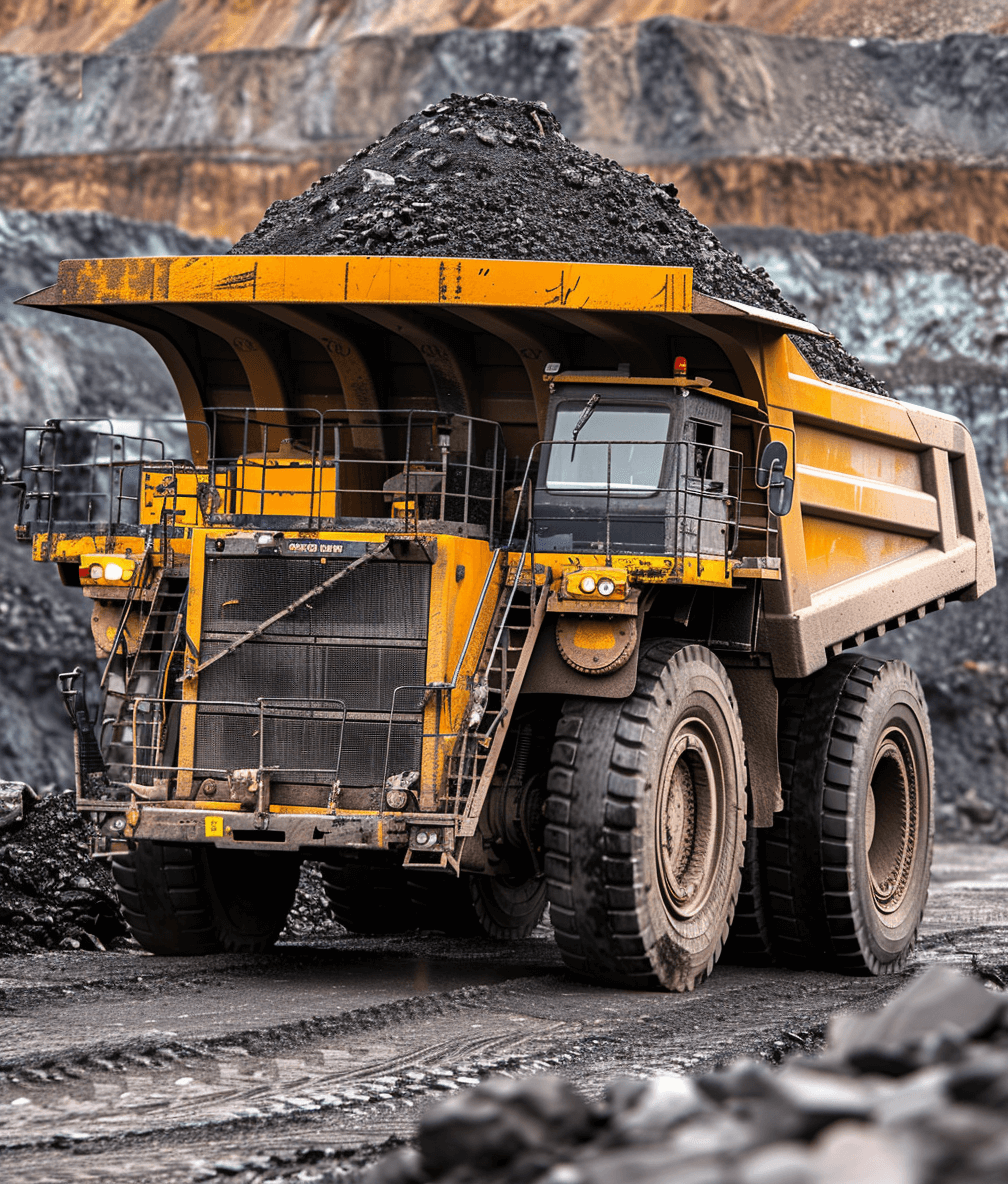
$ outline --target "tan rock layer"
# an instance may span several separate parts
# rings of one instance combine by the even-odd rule
[[[979,243],[1008,247],[1008,170],[960,167],[939,161],[871,166],[846,160],[811,160],[768,158],[730,158],[691,164],[657,163],[635,166],[661,182],[674,181],[684,204],[705,224],[781,225],[819,232],[850,229],[876,235],[926,230],[965,233]],[[0,159],[0,206],[38,210],[99,209],[138,219],[170,222],[190,232],[236,239],[256,225],[267,205],[305,190],[317,177],[339,165],[358,145],[347,143],[323,158],[273,163],[153,152],[130,155],[90,155]]]
[[[161,0],[5,0],[0,6],[0,53],[117,52],[199,53],[288,47],[311,48],[362,36],[439,33],[455,29],[594,27],[625,24],[655,16],[669,16],[749,27],[765,33],[828,37],[888,37],[896,39],[937,39],[954,32],[1008,32],[1008,0],[972,0],[967,4],[938,0],[615,0],[386,0],[378,5],[372,0]]]

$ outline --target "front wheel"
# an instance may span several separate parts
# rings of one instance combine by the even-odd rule
[[[118,898],[131,933],[143,947],[154,954],[175,955],[209,954],[223,950],[238,952],[260,952],[273,944],[283,928],[298,886],[300,862],[296,855],[223,850],[207,845],[174,844],[145,840],[134,843],[129,851],[114,855],[112,867]]]
[[[550,775],[545,838],[547,885],[555,936],[568,967],[593,978],[629,987],[690,990],[711,972],[726,939],[739,889],[746,825],[746,772],[742,727],[729,678],[718,658],[705,647],[665,641],[652,644],[641,657],[635,692],[626,701],[568,700],[557,728]]]

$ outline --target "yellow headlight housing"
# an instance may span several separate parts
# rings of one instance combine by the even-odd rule
[[[610,567],[588,568],[582,568],[566,573],[564,587],[566,596],[576,599],[598,601],[612,601],[626,599],[628,582],[625,570]]]
[[[122,585],[130,583],[135,573],[136,561],[130,557],[119,555],[93,555],[82,555],[80,559],[79,575],[82,582],[112,585]]]

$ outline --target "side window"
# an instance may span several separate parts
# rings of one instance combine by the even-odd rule
[[[715,433],[717,425],[699,420],[689,420],[689,437],[693,442],[691,476],[703,480],[710,480],[713,476]]]

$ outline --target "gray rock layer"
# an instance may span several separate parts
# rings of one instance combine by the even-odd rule
[[[516,30],[458,30],[434,35],[364,36],[314,50],[285,49],[197,55],[104,54],[0,57],[0,156],[169,150],[288,159],[366,143],[414,109],[452,90],[489,91],[545,101],[579,142],[625,161],[696,161],[718,156],[772,155],[817,158],[836,156],[874,163],[938,158],[965,164],[1008,164],[1008,61],[1003,37],[960,33],[938,42],[839,40],[768,36],[747,29],[662,17],[617,27]]]

